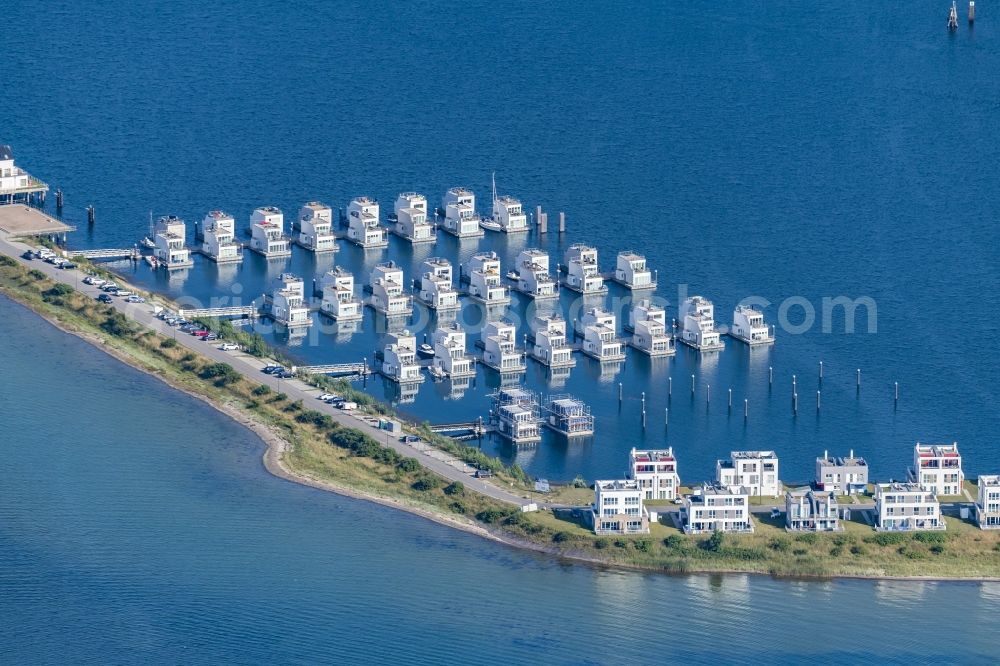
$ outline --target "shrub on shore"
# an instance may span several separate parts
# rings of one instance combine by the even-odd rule
[[[200,373],[200,376],[205,379],[214,379],[214,384],[219,387],[227,386],[240,380],[242,375],[228,364],[219,362],[207,365]]]

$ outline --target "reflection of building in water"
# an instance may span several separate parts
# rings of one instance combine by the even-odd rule
[[[397,383],[387,379],[383,379],[384,395],[386,400],[392,404],[408,404],[414,402],[419,391],[420,383]]]
[[[560,367],[550,367],[547,373],[547,378],[549,386],[554,387],[560,387],[565,386],[566,382],[569,378],[572,371],[572,366],[564,366]]]
[[[345,342],[351,339],[352,335],[360,331],[362,322],[359,320],[352,320],[354,321],[337,322],[332,325],[331,333],[332,333],[336,342]]]
[[[917,605],[924,602],[929,592],[933,592],[937,585],[934,581],[909,581],[873,580],[876,602],[899,609],[911,604],[916,611]]]
[[[452,399],[461,399],[472,386],[474,375],[459,377],[450,377],[445,383],[450,389],[449,397]]]

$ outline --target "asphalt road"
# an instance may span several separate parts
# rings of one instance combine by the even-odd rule
[[[220,342],[212,343],[176,330],[155,316],[152,303],[134,304],[115,297],[111,306],[136,322],[165,336],[174,338],[181,345],[216,361],[228,363],[251,381],[267,385],[276,392],[285,392],[292,400],[299,399],[310,408],[330,416],[340,424],[359,430],[403,455],[417,459],[422,465],[448,480],[462,482],[467,488],[500,501],[519,506],[529,504],[531,500],[504,489],[489,481],[475,478],[473,468],[439,450],[429,447],[414,447],[399,441],[398,437],[378,428],[369,422],[370,418],[335,408],[317,399],[321,391],[296,379],[283,380],[260,372],[263,367],[274,362],[257,358],[239,351],[223,351],[217,348]],[[82,293],[95,298],[102,293],[98,288],[82,283],[87,274],[78,269],[62,270],[39,259],[27,260],[21,257],[25,250],[33,248],[23,243],[0,237],[0,251],[27,266],[41,271],[54,280],[73,287]]]

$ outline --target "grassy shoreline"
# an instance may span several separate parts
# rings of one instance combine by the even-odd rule
[[[119,313],[0,254],[0,292],[27,306],[62,330],[76,334],[132,366],[158,377],[170,385],[204,401],[256,432],[267,444],[263,462],[270,472],[285,479],[398,508],[506,544],[593,565],[674,573],[742,573],[792,577],[905,578],[920,580],[1000,580],[1000,532],[984,532],[955,518],[947,518],[949,531],[928,538],[910,534],[878,535],[862,524],[849,522],[841,534],[793,535],[758,515],[755,535],[725,536],[720,540],[685,535],[676,528],[655,524],[650,535],[630,537],[598,537],[567,512],[542,511],[528,514],[444,480],[358,431],[332,423],[327,417],[226,369],[154,332],[139,328]]]

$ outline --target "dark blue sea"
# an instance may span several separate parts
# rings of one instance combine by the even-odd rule
[[[147,232],[149,214],[178,214],[192,225],[211,209],[225,208],[243,230],[257,205],[278,205],[289,222],[303,202],[317,198],[339,208],[361,193],[380,199],[385,217],[398,191],[422,191],[434,207],[451,185],[472,187],[485,214],[493,171],[500,189],[550,213],[548,237],[487,238],[412,249],[391,236],[387,253],[366,253],[343,242],[337,255],[315,259],[297,248],[289,262],[267,262],[249,254],[242,267],[218,267],[197,256],[194,268],[168,276],[121,263],[114,266],[148,288],[201,302],[253,298],[286,269],[310,280],[339,263],[363,280],[375,263],[392,257],[412,273],[426,256],[443,256],[457,263],[478,250],[495,249],[508,263],[523,247],[544,246],[557,262],[572,242],[596,244],[604,271],[625,248],[647,254],[672,318],[684,293],[713,299],[720,324],[744,298],[765,299],[767,321],[779,325],[774,348],[750,350],[730,339],[724,352],[703,358],[682,347],[675,358],[652,361],[634,352],[617,371],[582,357],[565,381],[530,361],[525,383],[540,393],[571,392],[588,402],[598,418],[595,438],[571,444],[549,436],[537,448],[518,452],[490,439],[482,447],[551,480],[619,477],[630,447],[674,446],[686,484],[712,476],[716,459],[735,449],[776,448],[785,481],[809,480],[817,454],[855,452],[868,458],[876,479],[902,478],[915,441],[958,441],[969,475],[1000,471],[995,397],[1000,357],[993,349],[1000,327],[991,307],[1000,300],[998,208],[1000,13],[981,3],[977,24],[946,32],[947,2],[877,3],[461,3],[109,2],[14,3],[4,7],[1,142],[12,144],[19,163],[66,194],[65,219],[79,228],[68,240],[77,247],[129,247]],[[386,512],[376,546],[351,530],[325,530],[334,519],[353,526],[382,512],[267,479],[256,465],[258,443],[245,443],[239,470],[216,452],[218,421],[179,426],[145,402],[126,408],[89,407],[46,404],[42,442],[83,422],[124,432],[115,464],[145,465],[148,473],[126,498],[76,501],[43,530],[52,543],[32,544],[25,561],[50,572],[35,601],[66,589],[92,590],[65,602],[124,641],[141,617],[159,627],[167,644],[197,622],[198,608],[168,610],[170,594],[199,589],[205,616],[268,632],[287,612],[325,642],[331,625],[353,636],[344,619],[309,610],[327,604],[346,613],[316,580],[315,557],[328,557],[327,576],[345,572],[326,539],[356,553],[385,553],[379,569],[408,579],[412,557],[450,558],[418,565],[429,576],[405,603],[390,581],[351,617],[369,629],[375,615],[386,620],[380,640],[401,651],[399,637],[438,644],[443,625],[470,643],[438,657],[501,659],[482,645],[522,648],[521,659],[551,648],[565,661],[610,661],[628,633],[656,635],[658,614],[634,600],[652,595],[668,614],[697,597],[715,605],[710,579],[674,580],[601,573],[497,555],[492,547],[445,532],[426,545],[432,526]],[[67,526],[88,530],[80,515],[114,526],[125,505],[160,502],[146,488],[172,488],[153,472],[168,465],[203,490],[261,507],[253,527],[221,515],[212,523],[190,505],[157,515],[185,542],[158,551],[165,525],[93,537],[122,560],[95,574],[80,562],[73,538],[57,539]],[[459,420],[484,415],[498,377],[483,369],[467,391],[427,381],[413,397],[376,378],[364,388],[417,420]],[[264,334],[306,364],[370,359],[382,337],[370,311],[358,332],[337,332],[319,321],[302,341],[265,327]],[[798,591],[801,610],[827,604],[873,608],[885,586],[838,584],[820,586],[745,580],[746,594],[774,594],[774,613]],[[456,589],[444,596],[432,572],[465,570],[441,580],[482,581],[480,557],[494,561],[488,611]],[[107,437],[86,441],[70,467],[64,450],[49,451],[67,472],[30,491],[57,497]],[[235,562],[229,547],[204,555],[193,527],[219,538],[218,524],[234,525],[227,539],[262,551]],[[778,628],[791,655],[813,656],[815,641],[796,645],[783,615],[766,616],[743,612],[761,633]],[[824,317],[824,298],[873,299],[874,328],[862,308],[851,331],[841,308]],[[300,549],[273,523],[274,496],[285,512],[313,526]],[[244,588],[291,558],[298,599],[276,580],[268,593]],[[121,615],[90,613],[107,575],[122,596]],[[569,638],[569,614],[586,614],[607,640]],[[219,629],[200,649],[247,650],[236,632]],[[37,503],[22,484],[4,483],[7,502]],[[49,629],[44,607],[33,618],[16,603],[10,608],[42,631]],[[941,586],[920,594],[979,595],[964,586]],[[164,595],[162,607],[127,606],[133,597]],[[628,294],[612,286],[605,305],[621,309]],[[226,594],[215,598],[194,575],[221,582]],[[526,326],[526,304],[517,299],[507,314]],[[60,579],[66,568],[90,575],[87,584]],[[699,633],[690,634],[689,649],[711,654]],[[553,233],[558,210],[567,213],[567,233]],[[580,307],[567,294],[559,305],[571,317]],[[791,410],[792,375],[798,386],[799,413]],[[647,395],[647,428],[640,418],[640,393]],[[93,204],[98,222],[88,228],[85,207]],[[631,661],[658,660],[655,653],[634,652]],[[58,354],[87,354],[60,341]],[[148,449],[165,458],[131,461]],[[417,320],[412,327],[421,336],[433,323]],[[218,470],[202,472],[210,451]]]

